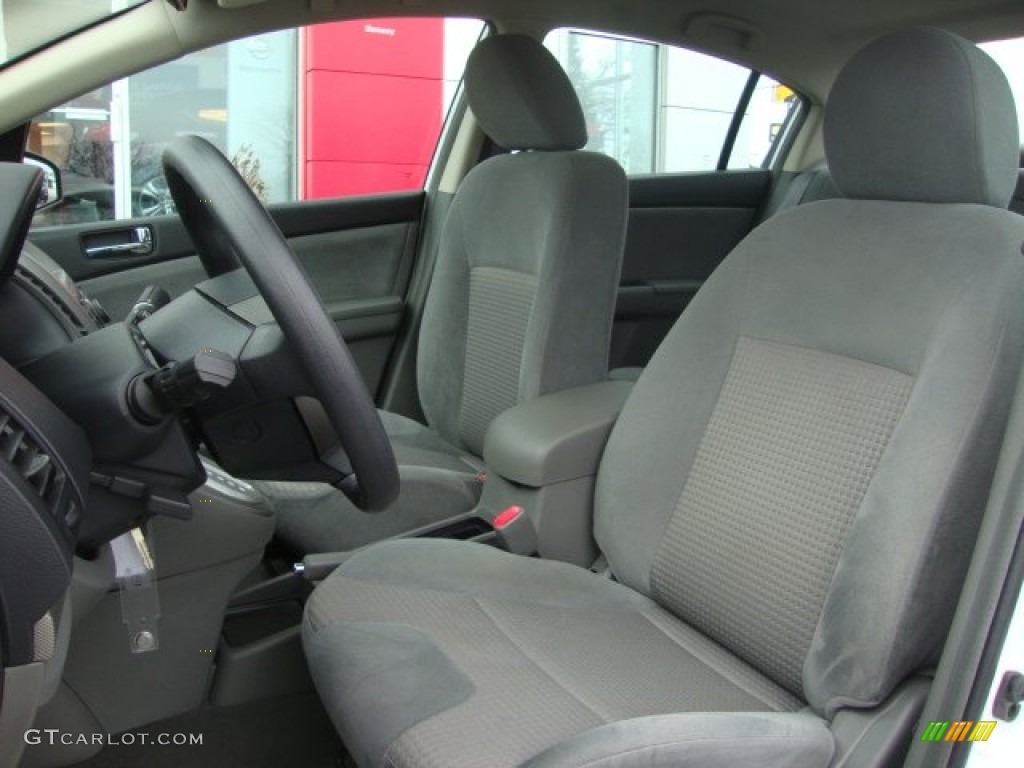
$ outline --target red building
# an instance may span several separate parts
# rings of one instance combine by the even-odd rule
[[[388,19],[376,21],[332,23],[305,29],[300,42],[301,91],[300,96],[300,197],[306,199],[422,188],[443,119],[444,87],[444,21],[439,19]]]

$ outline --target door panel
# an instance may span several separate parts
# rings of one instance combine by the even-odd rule
[[[610,364],[611,368],[644,365],[697,291],[722,260],[753,227],[770,189],[771,172],[757,170],[631,177],[629,223],[611,347]]]
[[[405,310],[405,295],[414,259],[425,193],[415,192],[378,196],[270,205],[270,211],[314,283],[343,334],[371,392],[377,391]],[[176,298],[206,277],[188,236],[176,216],[38,229],[31,233],[31,239],[64,267],[89,296],[99,301],[114,319],[123,319],[147,284],[159,285]],[[126,231],[143,224],[153,231],[153,252],[145,255],[126,254],[108,258],[90,258],[84,252],[84,240],[97,233]]]
[[[50,255],[77,281],[188,256],[194,253],[193,244],[176,216],[163,216],[113,221],[107,221],[34,229],[30,234],[31,240]],[[271,205],[269,209],[277,225],[289,239],[302,236],[338,232],[381,225],[419,223],[425,193],[416,191],[384,195],[287,203]],[[89,258],[84,253],[81,240],[84,234],[129,229],[135,226],[148,226],[153,229],[154,249],[151,254],[140,256],[128,254],[114,258]]]
[[[86,294],[99,302],[114,321],[125,317],[144,288],[150,284],[162,287],[173,297],[179,296],[205,278],[205,272],[197,256],[185,256],[147,266],[136,267],[83,280],[78,283]],[[46,246],[41,246],[52,256]]]
[[[404,296],[415,248],[418,223],[408,222],[349,229],[336,232],[288,238],[293,250],[311,277],[326,304],[356,299],[396,296]]]

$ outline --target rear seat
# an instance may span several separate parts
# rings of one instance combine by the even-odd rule
[[[841,194],[835,185],[827,168],[823,164],[798,173],[782,176],[772,192],[758,223],[762,222],[780,213],[800,205],[817,201],[838,198]],[[1018,183],[1009,207],[1011,211],[1024,215],[1024,146],[1022,148]],[[624,367],[614,369],[609,372],[609,379],[615,380],[636,381],[643,372],[643,367]]]
[[[762,222],[780,213],[803,204],[813,202],[841,197],[841,193],[835,185],[827,168],[822,164],[798,173],[782,176],[775,186],[758,223]]]
[[[834,183],[827,168],[822,165],[792,175],[787,182],[783,179],[776,186],[760,220],[764,221],[779,213],[802,204],[822,200],[838,198],[841,194]],[[1011,211],[1024,215],[1024,147],[1020,159],[1021,169],[1019,173],[1017,186],[1009,206]]]

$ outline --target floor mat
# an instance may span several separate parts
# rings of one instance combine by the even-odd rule
[[[156,740],[160,734],[202,734],[202,745],[176,745],[115,743],[107,746],[95,757],[79,764],[78,768],[227,768],[233,766],[249,768],[279,768],[283,766],[302,766],[306,768],[347,768],[353,764],[346,753],[327,715],[314,693],[269,699],[232,707],[207,708],[133,729],[132,734],[147,733],[150,740]]]

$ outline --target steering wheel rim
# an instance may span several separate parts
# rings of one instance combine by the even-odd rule
[[[399,475],[392,447],[371,397],[337,327],[277,225],[230,162],[216,147],[196,135],[176,138],[163,152],[163,166],[168,185],[183,223],[211,276],[243,266],[252,278],[297,357],[337,433],[353,470],[335,485],[359,508],[376,512],[390,505],[399,493]]]

